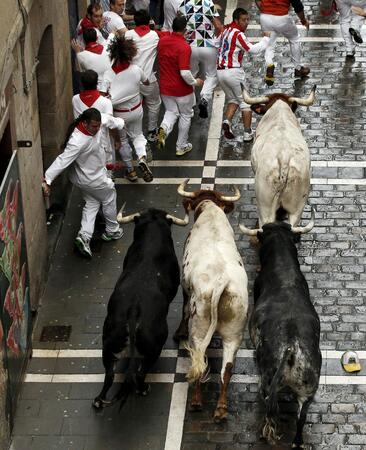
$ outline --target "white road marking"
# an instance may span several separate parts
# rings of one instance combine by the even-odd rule
[[[172,393],[168,422],[166,438],[164,450],[177,450],[181,448],[181,444],[183,432],[184,419],[185,415],[187,398],[188,392],[188,383],[184,382],[180,382],[178,383],[174,383]]]

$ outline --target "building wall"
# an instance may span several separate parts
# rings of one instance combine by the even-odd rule
[[[0,42],[9,46],[0,45],[0,67],[4,68],[0,81],[0,95],[2,95],[11,75],[12,91],[11,99],[15,134],[15,140],[27,140],[32,142],[32,148],[20,148],[18,153],[23,197],[25,229],[30,276],[31,302],[33,309],[37,306],[44,284],[47,263],[46,259],[47,239],[44,202],[41,189],[44,168],[47,168],[60,151],[67,127],[72,120],[71,105],[72,90],[68,6],[67,2],[56,0],[2,0],[2,13],[0,17]],[[60,200],[64,196],[66,179],[62,177],[55,185],[52,195]]]

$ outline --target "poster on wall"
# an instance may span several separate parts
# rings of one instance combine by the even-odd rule
[[[6,407],[8,416],[12,422],[13,414],[28,355],[31,327],[30,318],[29,281],[24,229],[24,224],[17,156],[14,151],[6,173],[0,187],[0,329],[1,345],[0,356],[1,360],[0,371],[2,367],[7,379]]]

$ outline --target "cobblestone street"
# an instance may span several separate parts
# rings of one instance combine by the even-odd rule
[[[124,225],[125,235],[120,241],[104,243],[97,236],[92,249],[95,257],[88,262],[73,252],[73,242],[79,226],[82,200],[79,192],[74,189],[61,232],[33,335],[33,357],[30,361],[18,405],[11,450],[261,450],[272,448],[259,437],[265,409],[258,393],[258,380],[252,345],[247,331],[237,358],[228,398],[229,412],[227,423],[218,425],[212,419],[219,392],[218,375],[221,365],[221,343],[218,337],[213,338],[209,349],[210,379],[203,387],[204,410],[192,413],[189,409],[190,392],[185,376],[189,361],[185,350],[173,341],[172,336],[180,320],[182,300],[181,289],[169,309],[169,336],[160,359],[149,377],[151,391],[147,398],[131,395],[121,412],[117,404],[96,412],[92,407],[92,400],[101,389],[104,373],[101,357],[102,329],[109,297],[119,276],[126,251],[132,241],[133,224]],[[264,83],[264,61],[262,57],[249,58],[247,77],[249,91],[254,95],[279,91],[297,96],[307,95],[315,83],[317,87],[315,104],[309,108],[299,107],[296,113],[310,149],[312,164],[310,197],[303,215],[303,224],[310,218],[310,206],[315,208],[315,226],[311,232],[302,236],[298,249],[301,268],[309,285],[311,298],[320,317],[323,364],[319,390],[310,408],[304,431],[305,448],[316,450],[366,450],[366,193],[366,97],[365,84],[366,62],[365,44],[358,46],[354,63],[345,62],[345,51],[336,16],[328,18],[320,17],[318,2],[304,0],[306,14],[314,25],[307,34],[301,26],[304,63],[312,69],[308,79],[294,81],[288,42],[278,41],[276,55],[276,82],[270,90]],[[239,230],[239,224],[254,228],[257,218],[253,174],[250,162],[251,144],[242,144],[243,130],[237,115],[233,131],[240,136],[236,142],[227,142],[221,136],[222,111],[224,106],[224,93],[217,89],[209,121],[199,118],[196,110],[191,129],[192,153],[178,160],[175,156],[175,135],[169,138],[164,153],[154,149],[154,183],[146,184],[140,179],[134,186],[121,177],[116,179],[119,206],[126,202],[125,215],[150,207],[156,207],[183,218],[184,212],[176,187],[186,178],[190,178],[189,189],[208,187],[229,193],[233,184],[239,186],[242,195],[229,217],[249,280],[249,303],[253,302],[252,290],[258,262],[257,251]],[[283,437],[274,450],[289,449],[294,435],[297,406],[285,394],[280,406]],[[70,340],[63,342],[40,342],[42,328],[49,325],[71,326]],[[357,374],[346,374],[339,361],[343,352],[352,349],[358,351],[363,369]],[[239,0],[239,6],[249,6],[252,18],[247,34],[254,42],[260,35],[257,12],[251,2]],[[172,227],[176,253],[180,261],[191,218],[188,227]],[[238,3],[234,0],[226,4],[226,15],[231,14]]]

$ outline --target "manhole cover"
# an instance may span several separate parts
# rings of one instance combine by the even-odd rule
[[[69,339],[71,332],[72,326],[64,326],[60,325],[54,326],[56,325],[49,325],[51,326],[47,326],[43,327],[40,339],[41,342],[67,342]]]

